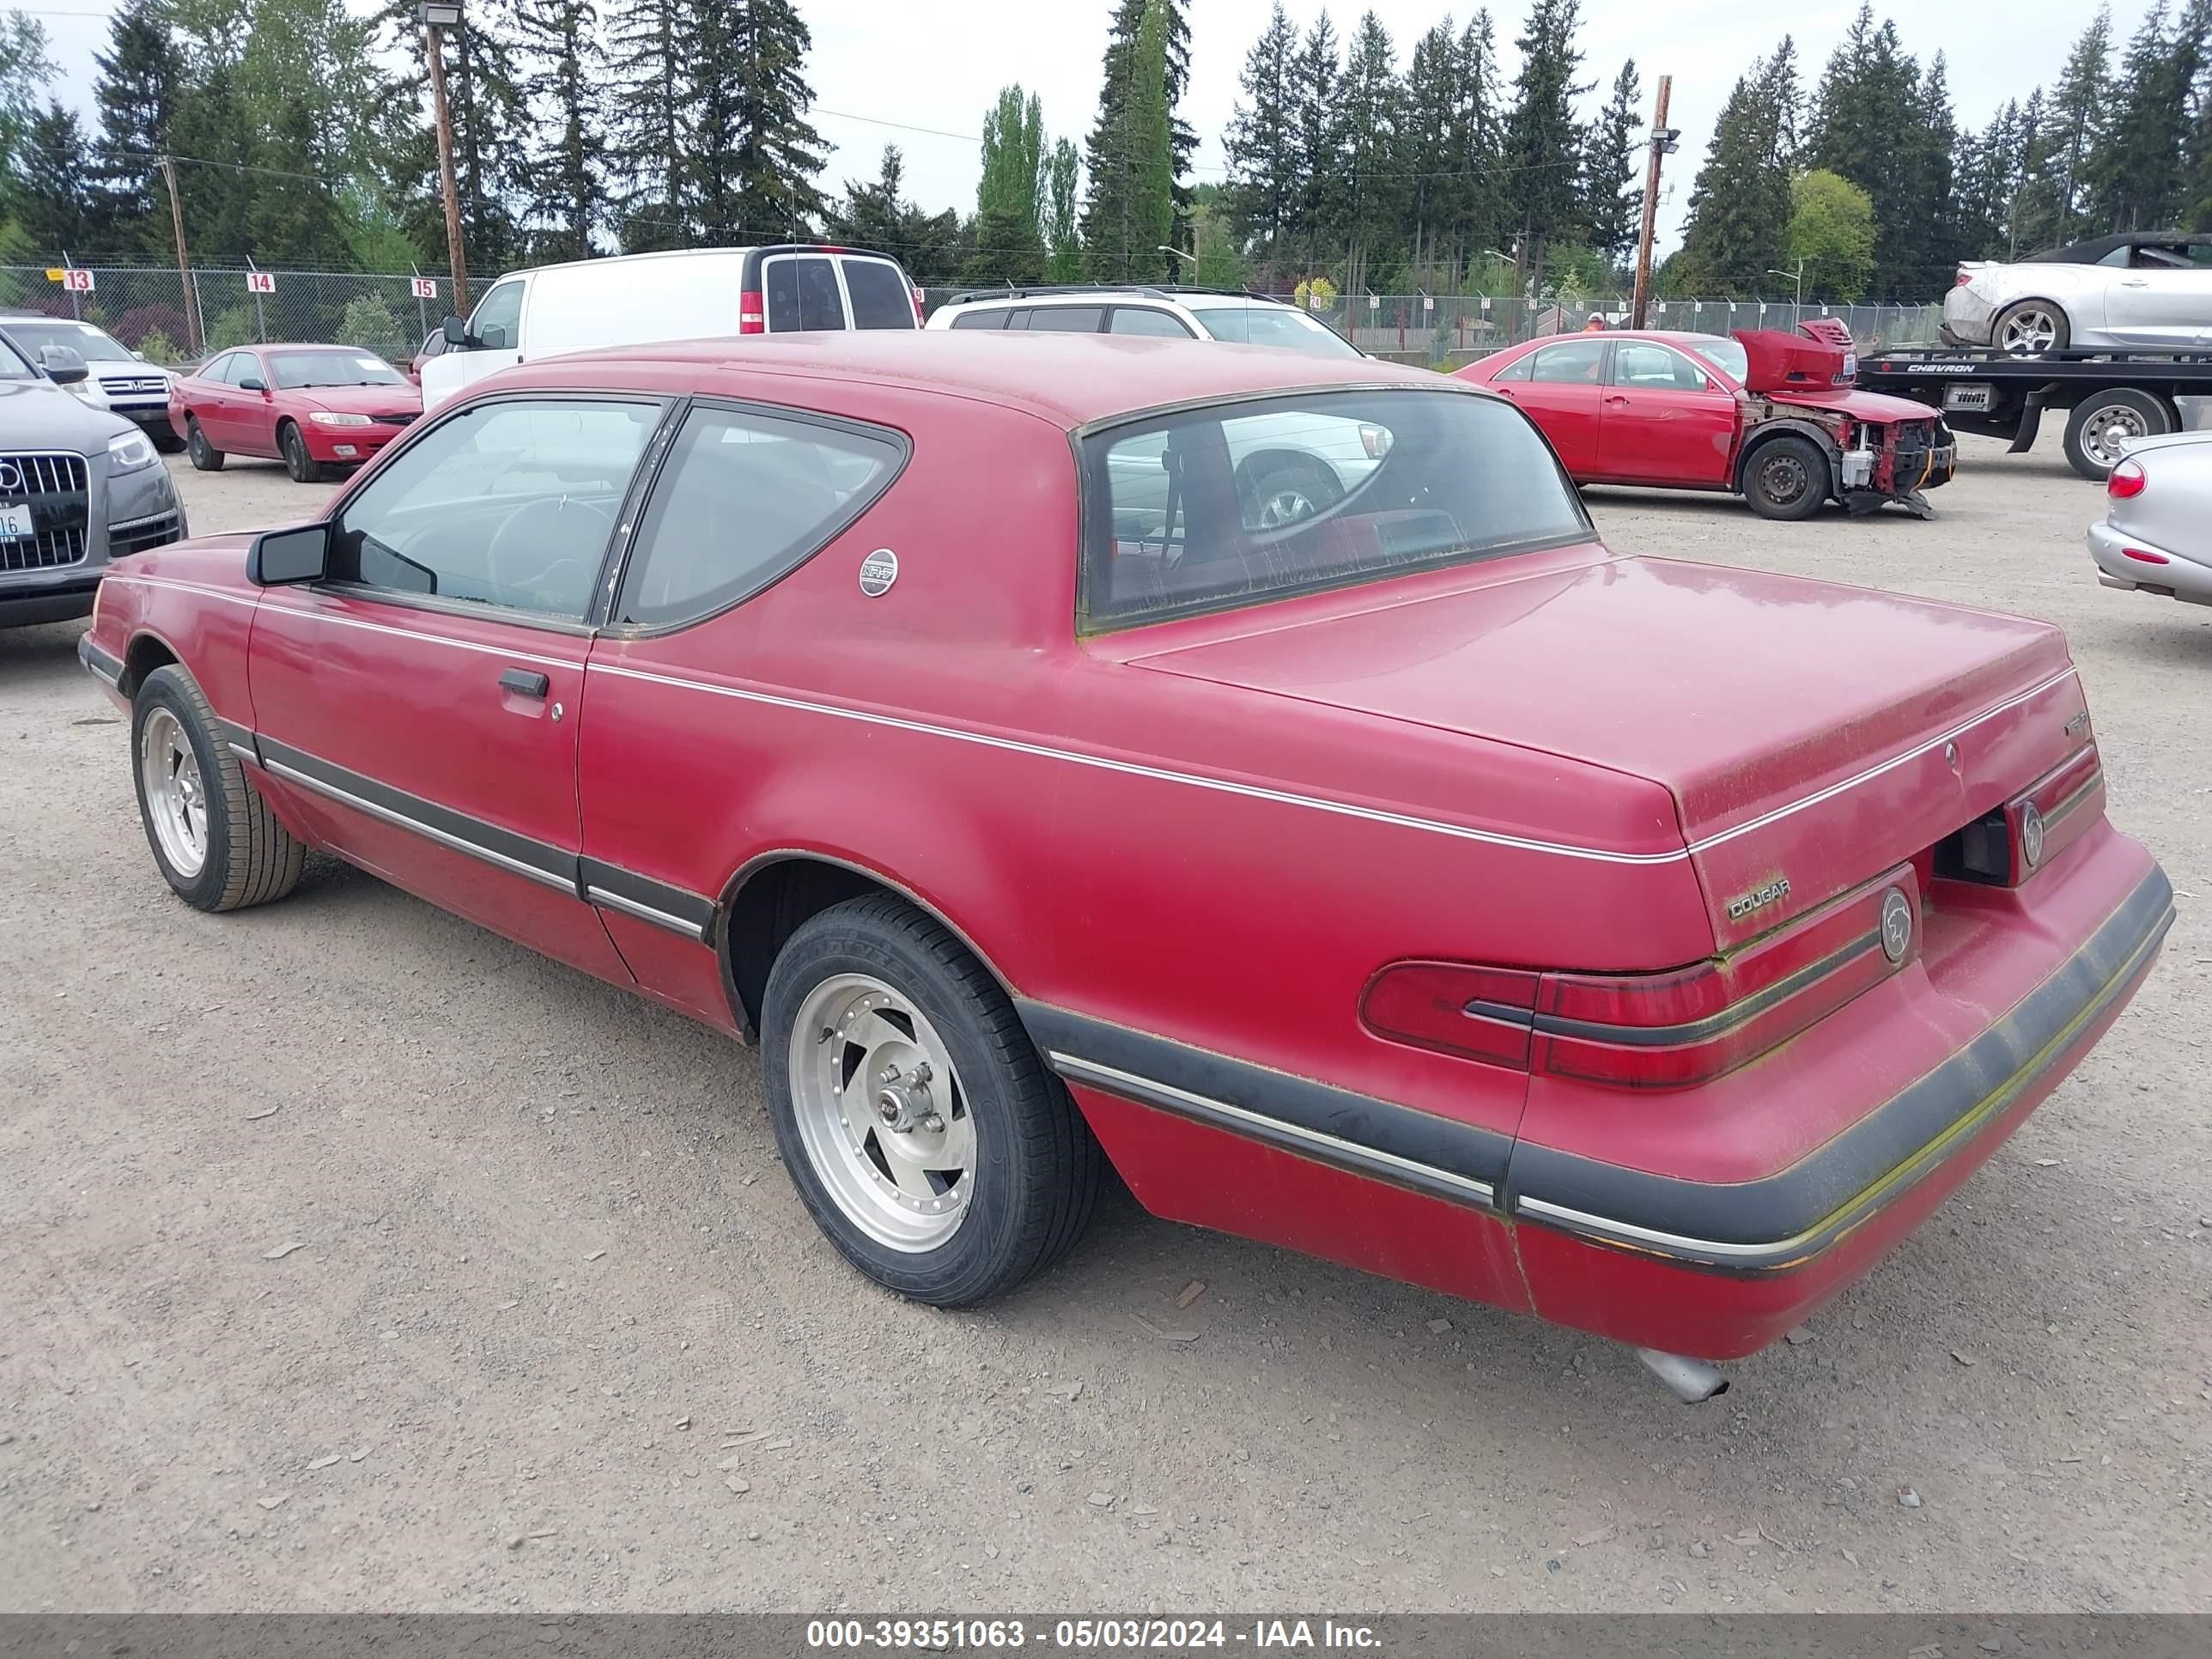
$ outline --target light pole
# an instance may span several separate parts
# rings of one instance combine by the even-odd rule
[[[1794,271],[1768,268],[1766,274],[1791,276],[1795,285],[1795,300],[1793,305],[1793,326],[1802,323],[1802,283],[1806,261],[1802,255]]]
[[[451,118],[446,88],[441,30],[449,28],[458,31],[464,26],[460,0],[426,0],[417,7],[416,15],[423,27],[425,52],[431,82],[451,277],[453,288],[456,315],[466,316],[469,310],[466,273],[453,150]]]
[[[1156,252],[1165,253],[1192,266],[1194,276],[1199,262],[1194,255],[1179,249],[1164,245],[1156,246]]]

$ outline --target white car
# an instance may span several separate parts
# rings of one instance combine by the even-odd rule
[[[956,293],[929,317],[927,328],[1090,332],[1203,340],[1293,349],[1322,356],[1350,357],[1363,355],[1343,337],[1290,303],[1242,292],[1174,287],[1035,286]]]
[[[2087,544],[2104,586],[2212,605],[2212,433],[2180,433],[2141,440],[2127,445],[2124,457],[2108,475],[2106,518],[2089,526]]]
[[[1954,347],[1992,347],[2010,356],[2032,357],[2063,350],[2176,349],[2212,347],[2212,235],[2161,232],[2135,232],[2095,238],[2034,255],[2015,263],[1964,262],[1944,302],[1941,337]]]
[[[805,244],[678,251],[596,258],[506,273],[486,291],[466,321],[447,319],[444,352],[418,358],[426,413],[474,381],[520,362],[607,347],[752,334],[849,330],[915,331],[921,326],[922,297],[896,259],[865,250]]]
[[[43,365],[45,353],[51,348],[73,353],[83,361],[87,374],[82,380],[70,383],[67,389],[82,402],[126,418],[143,428],[161,452],[175,452],[183,447],[168,420],[168,400],[173,373],[135,353],[98,326],[75,319],[27,312],[0,313],[0,333],[35,365]]]

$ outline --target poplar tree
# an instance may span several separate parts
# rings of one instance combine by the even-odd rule
[[[963,277],[972,283],[1033,283],[1042,279],[1047,255],[1040,221],[1040,192],[1043,160],[1043,135],[1040,100],[1015,83],[1004,88],[983,125],[981,173],[978,190],[975,244]]]

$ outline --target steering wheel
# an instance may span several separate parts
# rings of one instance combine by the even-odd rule
[[[531,602],[543,597],[551,578],[566,569],[583,573],[584,562],[577,554],[595,549],[603,550],[614,526],[614,515],[594,503],[564,495],[532,501],[509,515],[493,536],[486,550],[486,580],[499,603],[520,608],[544,608]]]

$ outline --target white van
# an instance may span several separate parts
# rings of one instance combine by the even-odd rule
[[[465,323],[450,317],[444,326],[449,349],[422,363],[422,388],[426,412],[475,381],[517,362],[599,348],[683,339],[799,331],[864,329],[915,330],[921,325],[921,295],[896,261],[878,252],[812,244],[789,244],[758,247],[675,251],[591,259],[507,273],[487,290]]]

